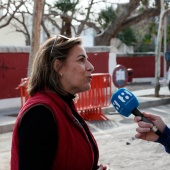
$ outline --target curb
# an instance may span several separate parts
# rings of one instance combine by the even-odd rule
[[[5,108],[6,109],[1,109],[0,112],[1,116],[0,117],[0,134],[5,133],[12,132],[13,130],[14,125],[16,120],[16,114],[18,114],[20,109],[19,107],[15,107],[7,109]]]
[[[162,105],[170,104],[170,98],[163,98],[165,99],[154,100],[156,101],[151,101],[141,102],[139,108],[139,109],[143,109],[144,108],[157,106]]]
[[[3,125],[0,125],[0,134],[11,132],[13,131],[15,121],[12,123],[7,124]]]

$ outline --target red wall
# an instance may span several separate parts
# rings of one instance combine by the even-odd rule
[[[27,77],[27,73],[28,61],[29,53],[0,53],[0,99],[8,98],[19,97],[20,96],[19,92],[20,91],[15,88],[20,84],[21,78]],[[108,54],[107,52],[103,52],[101,53],[87,53],[89,58],[89,61],[93,64],[94,68],[95,68],[93,73],[108,73]]]
[[[0,53],[0,99],[18,97],[20,97],[19,91],[15,88],[20,84],[21,78],[23,78],[27,77],[27,73],[28,61],[29,53],[25,52],[21,52],[9,53],[5,52],[7,53]],[[155,57],[152,55],[145,55],[141,56],[135,55],[131,56],[123,55],[118,55],[117,58],[117,64],[121,64],[125,66],[127,68],[132,68],[134,71],[133,77],[135,78],[139,78],[154,77],[155,67]],[[94,53],[90,52],[86,54],[88,54],[89,60],[93,65],[95,69],[93,73],[108,73],[108,62],[109,56],[108,52],[96,52]],[[163,74],[163,58],[162,56],[161,69],[161,77]]]
[[[93,74],[94,73],[108,73],[108,59],[109,57],[108,52],[102,52],[100,53],[87,53],[88,57],[89,57],[89,61],[93,64],[94,68]]]
[[[27,73],[28,59],[28,53],[0,53],[0,99],[6,98],[17,97],[19,96],[19,91],[15,88],[19,85],[21,78],[26,77]]]
[[[118,65],[119,64],[123,65],[127,68],[132,68],[133,70],[133,78],[137,78],[154,77],[155,75],[155,56],[153,55],[145,55],[141,56],[137,55],[133,56],[125,55],[122,56],[120,55],[119,54],[116,60]],[[161,77],[163,77],[163,69],[164,59],[162,55],[161,60]]]

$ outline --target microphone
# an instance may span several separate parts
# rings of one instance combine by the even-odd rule
[[[128,117],[132,114],[131,113],[135,116],[139,116],[143,119],[140,120],[142,121],[153,124],[154,125],[151,121],[147,118],[138,110],[139,102],[137,98],[136,98],[132,92],[125,88],[121,88],[118,90],[112,95],[111,100],[112,105],[113,105],[118,112],[122,115],[126,117]],[[156,126],[153,126],[152,129],[156,134],[160,136],[161,134],[161,133],[157,128]]]

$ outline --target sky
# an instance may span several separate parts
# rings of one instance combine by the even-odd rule
[[[127,3],[130,1],[128,0],[105,0],[108,2],[116,4],[119,3]],[[81,5],[85,6],[83,7],[87,6],[88,2],[88,0],[80,0],[80,1],[82,4]],[[100,7],[99,5],[97,9],[95,8],[96,13],[97,11],[102,9],[104,4],[105,4],[104,1],[102,5],[102,3],[100,3]],[[51,4],[49,3],[53,3],[57,0],[47,0],[48,3]],[[75,23],[74,24],[78,23],[74,21]]]
[[[126,3],[130,1],[128,0],[109,0],[110,2],[115,3]],[[47,0],[48,3],[51,3],[52,1],[52,3],[56,1],[57,0]],[[80,0],[83,2],[81,3],[86,3],[88,1],[86,0]],[[1,3],[1,1],[4,2],[7,0],[0,0]]]
[[[119,3],[126,3],[130,1],[128,0],[109,0],[110,2]],[[47,0],[48,3],[57,1],[55,0]],[[83,2],[81,3],[86,3],[87,1],[88,0],[84,1],[86,0],[80,0]]]
[[[97,4],[98,6],[97,10],[96,7],[95,9],[94,7],[95,11],[101,10],[104,6],[105,5],[109,4],[110,3],[114,4],[121,3],[127,3],[130,1],[128,0],[104,0],[107,1],[102,3],[102,0],[100,1],[95,0],[97,1],[95,2],[101,2]],[[83,5],[85,7],[87,7],[88,3],[89,0],[80,0],[82,6]],[[46,0],[46,3],[47,1],[50,5],[51,4],[57,1],[58,0]],[[0,4],[2,2],[7,2],[7,0],[0,0]]]
[[[121,3],[127,3],[130,1],[128,0],[106,0],[108,4],[110,3],[114,4]],[[87,6],[88,2],[88,0],[80,0],[82,6],[83,4],[84,7]],[[99,5],[98,8],[99,6],[98,10],[100,10],[104,7],[102,6],[106,4],[104,1],[103,3],[100,1]],[[48,3],[51,4],[49,3],[53,3],[57,0],[47,0]],[[96,7],[95,10],[97,10]]]

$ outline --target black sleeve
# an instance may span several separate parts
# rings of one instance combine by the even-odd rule
[[[170,154],[170,128],[167,127],[169,126],[166,126],[163,132],[162,132],[160,136],[155,142],[161,143],[165,148],[166,152]]]
[[[57,127],[56,122],[53,116],[53,114],[49,109],[44,106],[40,105],[42,106],[37,106],[30,109],[24,116],[19,127],[19,170],[50,170],[53,162],[57,147]]]

